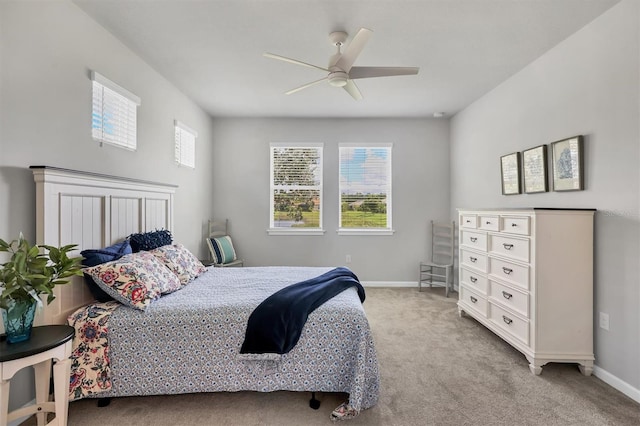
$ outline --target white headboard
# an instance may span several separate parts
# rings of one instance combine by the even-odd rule
[[[130,234],[158,229],[173,230],[173,202],[176,185],[172,185],[45,166],[31,166],[36,186],[36,243],[56,246],[78,244],[77,256],[84,249],[103,248],[123,239]],[[67,316],[79,307],[90,303],[93,299],[82,278],[78,277],[68,284],[55,287],[56,299],[36,317],[36,324],[65,324]]]

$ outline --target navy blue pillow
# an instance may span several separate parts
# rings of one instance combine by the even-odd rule
[[[80,253],[84,258],[82,262],[83,266],[89,267],[119,259],[123,255],[132,253],[132,248],[129,241],[125,240],[111,246],[101,249],[93,249],[85,250]]]
[[[81,264],[86,267],[94,266],[118,259],[124,255],[132,253],[132,249],[128,241],[126,240],[102,249],[91,249],[82,251],[81,254],[84,258]],[[105,302],[115,300],[100,288],[89,275],[85,274],[85,280],[94,298],[100,302]]]
[[[133,252],[146,251],[152,250],[172,243],[172,236],[169,230],[158,230],[142,233],[132,234],[127,237]]]

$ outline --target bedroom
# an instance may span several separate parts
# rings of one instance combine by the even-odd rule
[[[637,281],[640,270],[639,32],[640,20],[637,1],[600,2],[602,13],[524,67],[504,77],[501,83],[453,116],[440,119],[423,116],[329,118],[210,115],[72,2],[0,2],[0,113],[0,210],[0,237],[9,238],[21,229],[29,237],[35,237],[35,191],[28,165],[41,164],[177,184],[175,236],[200,256],[206,256],[202,236],[209,217],[231,217],[234,240],[243,256],[251,265],[313,265],[343,264],[347,254],[353,255],[351,265],[367,284],[415,286],[415,266],[428,252],[423,238],[429,218],[454,218],[459,207],[589,207],[598,209],[596,224],[594,311],[610,313],[611,326],[608,332],[594,324],[596,376],[640,402],[640,286]],[[325,236],[293,237],[267,236],[268,174],[268,142],[289,140],[324,141],[328,160],[339,142],[394,142],[394,237],[380,237],[390,251],[404,253],[392,261],[366,237],[336,237],[337,218],[334,214],[336,162],[325,163]],[[586,135],[586,191],[511,196],[500,196],[498,158],[502,155],[578,134]],[[91,141],[88,128],[90,98],[88,70],[96,69],[140,95],[143,107],[139,110],[138,150],[132,155]],[[178,118],[198,130],[197,161],[195,171],[174,166],[172,145],[173,119]],[[29,400],[29,387],[11,386],[18,405]],[[276,72],[290,69],[260,57],[255,62]],[[329,52],[322,33],[315,48],[320,56]],[[401,65],[422,65],[421,74],[428,76],[429,67],[410,57]],[[390,35],[377,28],[375,41],[383,45]],[[286,55],[287,44],[281,44],[267,48]],[[166,150],[157,149],[156,141],[169,140]],[[274,97],[291,87],[272,87]],[[348,27],[365,25],[353,17]],[[376,99],[376,89],[366,91],[366,97]],[[300,84],[316,74],[302,74]],[[393,46],[384,55],[395,59]],[[264,221],[254,220],[262,210]],[[251,97],[250,88],[240,94]]]

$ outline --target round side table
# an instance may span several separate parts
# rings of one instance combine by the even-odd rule
[[[72,346],[75,331],[73,327],[66,325],[47,325],[33,328],[30,339],[23,342],[8,344],[4,335],[0,336],[0,426],[5,426],[11,421],[21,417],[36,414],[38,426],[45,425],[47,412],[55,412],[55,418],[46,426],[67,426],[69,383]],[[33,366],[35,374],[36,403],[13,411],[9,413],[8,408],[10,381],[16,372],[27,366]],[[52,361],[56,361],[53,366],[54,386],[54,402],[49,401],[49,392],[50,376]]]

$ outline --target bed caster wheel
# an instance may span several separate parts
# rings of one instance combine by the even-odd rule
[[[314,409],[315,410],[319,409],[320,405],[320,401],[319,400],[315,398],[315,392],[313,392],[310,400],[309,403],[310,408]]]

